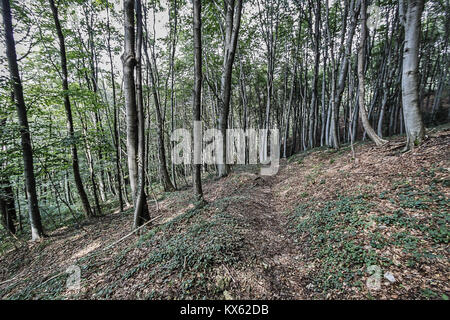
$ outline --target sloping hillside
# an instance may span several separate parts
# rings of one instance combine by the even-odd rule
[[[450,130],[446,128],[429,133],[430,137],[421,147],[407,153],[401,153],[400,142],[405,138],[394,138],[387,147],[376,148],[370,143],[356,143],[354,159],[349,145],[336,152],[323,148],[296,155],[282,162],[279,174],[273,177],[260,177],[256,167],[239,167],[226,179],[208,181],[205,186],[207,205],[199,208],[194,207],[191,190],[163,194],[159,200],[149,202],[155,222],[139,235],[129,235],[132,222],[132,209],[123,214],[115,212],[84,224],[82,229],[66,228],[54,231],[44,242],[36,244],[24,243],[0,257],[0,295],[2,299],[25,298],[154,299],[209,298],[242,299],[321,299],[340,298],[415,299],[419,298],[448,299],[449,293],[449,161]],[[67,267],[77,265],[81,271],[81,291],[67,290]]]

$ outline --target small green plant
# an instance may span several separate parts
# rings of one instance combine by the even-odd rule
[[[364,215],[371,209],[372,205],[361,197],[339,197],[338,200],[327,202],[321,205],[317,205],[314,200],[300,206],[291,214],[290,223],[293,233],[306,237],[311,256],[316,261],[320,261],[320,266],[313,276],[315,280],[315,286],[324,292],[328,290],[342,288],[343,283],[354,284],[359,281],[364,272],[366,266],[377,263],[380,259],[372,249],[367,250],[362,242],[356,240],[355,235],[363,231],[368,222]]]

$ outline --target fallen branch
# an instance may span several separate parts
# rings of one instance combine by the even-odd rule
[[[151,219],[145,223],[141,226],[134,230],[130,233],[103,249],[103,251],[105,251],[111,248],[122,241],[126,239],[132,235],[134,234],[145,226],[154,221],[162,216],[163,215],[160,215],[156,217],[152,219]]]

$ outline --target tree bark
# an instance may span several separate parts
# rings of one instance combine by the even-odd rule
[[[129,179],[131,188],[133,202],[135,204],[137,188],[138,168],[137,163],[138,141],[138,124],[136,98],[134,73],[134,69],[137,63],[135,55],[135,23],[134,19],[135,9],[135,0],[124,0],[124,37],[125,41],[124,48],[124,52],[122,56],[123,70],[123,87],[126,111],[127,133],[127,155],[129,175]]]
[[[122,190],[122,178],[120,160],[120,146],[118,114],[116,98],[116,89],[114,71],[114,67],[111,49],[111,35],[110,28],[109,7],[109,3],[107,6],[107,27],[108,31],[107,42],[107,47],[109,59],[111,78],[112,93],[113,105],[113,113],[114,111],[113,120],[113,126],[115,146],[115,159],[116,171],[117,189],[119,200],[119,204],[120,212],[123,212],[124,208],[124,204]]]
[[[226,31],[224,45],[224,49],[223,72],[221,80],[220,112],[219,121],[219,129],[222,134],[223,140],[222,164],[218,164],[218,177],[226,177],[229,173],[229,166],[226,162],[227,158],[226,154],[227,150],[226,130],[228,129],[228,119],[230,112],[231,90],[232,72],[236,51],[241,19],[242,5],[242,0],[230,0],[224,1],[226,16]]]
[[[404,19],[405,35],[405,40],[403,56],[402,91],[402,101],[404,118],[404,122],[407,139],[406,149],[410,149],[421,144],[425,136],[425,130],[419,106],[418,72],[419,58],[419,44],[421,25],[421,16],[424,9],[424,0],[408,0],[405,4],[407,7]],[[399,0],[401,4],[404,0]]]
[[[337,86],[334,94],[332,106],[331,125],[331,132],[332,140],[334,148],[339,149],[339,138],[337,130],[338,128],[338,123],[337,119],[339,112],[343,92],[344,92],[346,80],[348,73],[347,73],[353,40],[354,35],[356,30],[357,22],[357,18],[359,13],[361,0],[351,0],[350,11],[351,15],[351,19],[349,29],[349,34],[348,34],[343,54],[342,55],[339,72]]]
[[[22,152],[24,164],[24,168],[26,192],[28,200],[29,217],[31,228],[32,241],[39,240],[44,236],[44,232],[42,226],[36,190],[36,184],[34,172],[33,155],[31,143],[31,139],[22,85],[19,72],[13,32],[11,9],[9,0],[2,0],[2,13],[6,46],[6,52],[10,74],[13,86],[15,102],[19,120],[21,139]]]
[[[193,109],[193,120],[194,130],[198,129],[194,123],[201,121],[201,100],[202,78],[202,54],[201,31],[201,0],[193,0],[193,19],[194,53],[194,86]],[[196,197],[198,202],[203,202],[203,193],[201,179],[201,164],[197,162],[201,161],[200,153],[201,155],[201,145],[197,146],[194,138],[194,151],[193,180]],[[201,130],[200,126],[199,130]]]
[[[359,108],[361,120],[364,128],[367,133],[372,141],[378,146],[380,146],[388,142],[388,141],[381,139],[376,133],[369,122],[365,105],[365,76],[364,69],[366,40],[367,36],[367,28],[366,23],[367,19],[366,15],[366,0],[361,0],[361,37],[359,50],[358,55],[358,69],[359,91]]]
[[[83,206],[84,211],[87,217],[93,216],[92,210],[83,184],[80,172],[78,154],[75,138],[73,121],[69,93],[68,73],[67,64],[65,41],[58,15],[58,10],[53,0],[49,0],[50,7],[52,12],[55,25],[59,42],[60,60],[61,58],[62,82],[65,108],[67,120],[67,128],[71,145],[72,161],[72,165],[75,183]]]
[[[314,1],[311,3],[315,3],[315,9],[314,13],[315,17],[314,38],[314,52],[315,56],[314,63],[314,73],[312,85],[312,91],[310,111],[309,120],[309,129],[308,134],[309,138],[308,145],[309,148],[314,148],[316,143],[316,124],[315,124],[318,105],[318,81],[319,73],[320,51],[319,47],[320,43],[320,33],[319,26],[320,28],[321,2],[319,1]]]
[[[142,24],[142,7],[141,0],[136,0],[136,6],[137,38],[136,63],[137,61],[136,70],[136,83],[137,105],[138,129],[138,155],[139,153],[138,162],[138,188],[134,211],[134,228],[136,229],[146,222],[150,220],[150,216],[147,204],[147,196],[145,192],[146,173],[145,166],[145,120],[143,107],[142,78],[142,43],[143,39]]]
[[[174,0],[173,5],[173,12],[174,18],[172,34],[171,53],[170,62],[171,82],[170,86],[171,86],[170,90],[171,94],[171,127],[172,133],[175,129],[175,113],[176,111],[174,85],[175,83],[175,74],[174,65],[176,48],[177,40],[177,33],[178,15],[177,0]],[[174,188],[177,189],[177,182],[176,167],[175,163],[171,160],[171,167],[173,183]],[[174,141],[170,144],[173,150],[175,143]]]

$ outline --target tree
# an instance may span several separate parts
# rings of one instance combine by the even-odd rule
[[[110,12],[108,1],[106,5],[107,13],[107,25],[106,23],[108,33],[107,40],[107,48],[109,60],[111,79],[112,94],[113,104],[113,130],[114,134],[115,154],[116,177],[117,183],[117,190],[119,198],[119,206],[121,213],[124,208],[124,204],[122,190],[122,172],[120,162],[120,150],[119,131],[118,114],[116,98],[116,88],[114,72],[114,66],[111,47],[111,37],[110,16]]]
[[[145,164],[145,122],[143,105],[142,84],[142,46],[143,38],[142,7],[141,0],[136,0],[137,39],[136,62],[136,83],[137,105],[138,131],[138,152],[139,156],[138,161],[138,186],[135,204],[134,219],[134,228],[137,228],[150,219],[150,216],[147,204],[147,196],[145,192],[146,172],[144,162]]]
[[[399,0],[399,6],[401,19],[403,23],[405,31],[405,41],[403,53],[402,86],[402,99],[403,111],[407,140],[406,149],[413,148],[421,143],[425,136],[425,130],[419,106],[418,68],[419,64],[419,45],[421,25],[421,16],[424,9],[424,0]]]
[[[227,164],[227,138],[226,131],[228,128],[228,119],[230,111],[231,89],[232,73],[235,57],[241,20],[242,4],[242,0],[224,0],[225,12],[225,34],[224,43],[223,66],[223,72],[221,80],[220,110],[219,123],[219,128],[222,134],[223,147],[221,164],[218,164],[218,173],[219,177],[223,177],[229,174],[229,167]]]
[[[193,121],[194,130],[201,130],[201,127],[197,129],[195,121],[198,123],[201,119],[201,100],[202,78],[202,54],[201,31],[201,0],[193,0],[193,22],[194,44],[194,86],[193,109]],[[194,138],[194,168],[193,179],[194,187],[198,203],[203,201],[203,193],[201,179],[201,166],[200,162],[201,146],[197,146]]]
[[[339,73],[337,79],[337,86],[334,91],[331,114],[331,126],[330,128],[331,132],[332,144],[335,149],[339,149],[340,145],[337,129],[338,129],[338,123],[337,116],[338,116],[343,94],[345,89],[345,85],[348,74],[348,69],[349,61],[353,39],[356,30],[357,22],[357,18],[359,14],[361,0],[350,0],[350,6],[349,10],[351,14],[350,26],[349,26],[347,39],[344,47],[340,54],[341,58]],[[344,25],[341,38],[343,43],[343,41],[346,29]],[[344,20],[347,20],[346,14],[344,14]],[[348,11],[347,7],[345,11]],[[333,70],[334,66],[332,66]],[[334,80],[333,85],[334,87]]]
[[[69,93],[68,71],[67,64],[66,49],[65,40],[61,25],[59,20],[57,7],[55,5],[54,0],[49,0],[49,2],[53,17],[59,42],[59,49],[61,64],[61,72],[64,103],[67,120],[67,128],[71,146],[72,160],[72,166],[76,187],[82,203],[84,211],[87,217],[93,216],[92,210],[84,187],[80,172],[78,154],[76,142],[76,138],[74,132],[74,128],[71,105]]]
[[[163,185],[164,191],[169,192],[175,191],[175,188],[170,178],[167,167],[164,128],[165,119],[165,115],[161,108],[161,102],[157,87],[158,87],[158,83],[157,74],[158,74],[155,55],[154,52],[154,44],[152,44],[152,60],[148,53],[148,31],[145,44],[144,51],[146,56],[147,64],[151,85],[151,89],[155,106],[157,125],[157,140],[159,163],[160,179]]]
[[[364,65],[366,56],[365,52],[367,35],[367,24],[366,26],[367,19],[366,0],[361,0],[361,37],[358,54],[358,70],[359,92],[359,108],[361,120],[364,128],[367,133],[372,141],[378,146],[380,146],[388,142],[388,141],[381,139],[376,133],[369,122],[365,105],[365,82]]]
[[[309,123],[309,140],[308,144],[310,148],[315,147],[316,141],[316,118],[318,103],[318,89],[319,65],[320,53],[319,49],[320,41],[320,33],[319,29],[321,16],[321,1],[312,1],[314,8],[314,18],[315,22],[314,27],[313,37],[315,61],[314,64],[314,72],[311,102],[310,110]]]
[[[126,111],[127,145],[127,152],[129,177],[133,201],[135,203],[137,191],[137,183],[138,169],[137,165],[138,133],[138,124],[136,98],[136,94],[134,74],[134,70],[137,63],[135,48],[135,22],[134,18],[135,12],[135,0],[124,0],[123,4],[124,8],[124,52],[122,56],[123,70],[123,87]]]
[[[6,48],[6,52],[10,74],[14,92],[14,97],[19,121],[24,168],[26,190],[28,199],[28,205],[29,217],[31,228],[31,236],[33,241],[41,239],[44,235],[39,208],[36,189],[36,184],[34,172],[33,156],[33,152],[31,144],[31,139],[22,85],[18,67],[14,36],[13,31],[11,9],[9,0],[2,0],[2,14],[4,26]]]
[[[14,222],[17,220],[17,215],[15,205],[15,198],[13,190],[7,170],[7,165],[6,161],[0,161],[0,167],[1,171],[6,174],[0,175],[0,218],[1,222],[6,230],[8,230],[11,234],[15,234],[16,230]],[[0,129],[0,150],[8,153],[6,140],[3,136],[3,130]],[[1,118],[0,119],[0,128],[6,128],[6,116]],[[12,93],[12,100],[14,100],[14,93]]]

